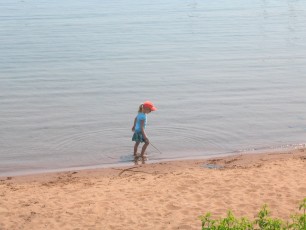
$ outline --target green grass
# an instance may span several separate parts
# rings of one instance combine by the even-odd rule
[[[286,221],[277,218],[273,218],[269,216],[270,212],[267,206],[268,205],[264,205],[259,212],[257,216],[253,221],[248,219],[244,217],[240,218],[235,217],[232,211],[228,211],[226,218],[216,219],[212,219],[211,213],[207,213],[204,215],[199,217],[202,223],[202,230],[306,230],[306,216],[305,212],[306,208],[306,197],[304,200],[299,204],[299,209],[302,213],[292,215],[290,221]]]

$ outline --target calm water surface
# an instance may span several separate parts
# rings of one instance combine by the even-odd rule
[[[131,127],[139,105],[144,100],[152,100],[159,110],[149,115],[147,131],[151,141],[163,154],[149,146],[149,162],[173,159],[202,157],[261,149],[303,146],[306,136],[306,0],[222,0],[218,1],[178,0],[115,0],[111,1],[97,0],[36,1],[32,0],[1,0],[0,5],[0,175],[12,175],[80,167],[102,167],[123,164],[130,164],[133,145]]]

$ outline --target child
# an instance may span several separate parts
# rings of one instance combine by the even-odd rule
[[[135,158],[137,155],[137,151],[139,144],[143,142],[145,143],[142,148],[141,155],[141,157],[144,157],[144,154],[146,149],[149,144],[149,140],[145,132],[145,129],[147,121],[147,115],[145,114],[149,114],[152,110],[153,111],[157,110],[156,106],[155,108],[152,102],[148,101],[145,102],[139,106],[138,114],[135,119],[134,122],[134,126],[133,124],[132,130],[134,134],[131,140],[136,142],[134,146],[134,154]]]

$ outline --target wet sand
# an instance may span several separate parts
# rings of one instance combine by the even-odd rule
[[[297,149],[292,151],[282,152],[247,154],[201,160],[192,160],[165,162],[153,164],[140,164],[133,167],[89,170],[0,178],[0,229],[119,229],[201,229],[201,223],[198,216],[207,212],[212,212],[214,217],[225,216],[227,210],[231,209],[237,216],[246,216],[253,219],[265,202],[270,207],[273,216],[288,219],[290,215],[298,211],[298,204],[306,195],[306,149]]]

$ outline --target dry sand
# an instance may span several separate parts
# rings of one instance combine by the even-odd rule
[[[291,151],[275,153],[255,154],[247,154],[207,160],[178,161],[141,165],[128,168],[121,168],[89,170],[4,178],[0,178],[0,229],[97,229],[134,229],[164,229],[201,229],[201,223],[197,216],[211,211],[215,217],[225,216],[228,209],[232,209],[237,216],[245,216],[253,218],[265,202],[272,209],[272,215],[288,219],[290,214],[298,211],[297,205],[306,195],[306,150],[300,149]],[[202,166],[205,164],[217,164],[225,168],[219,169],[209,169]]]

